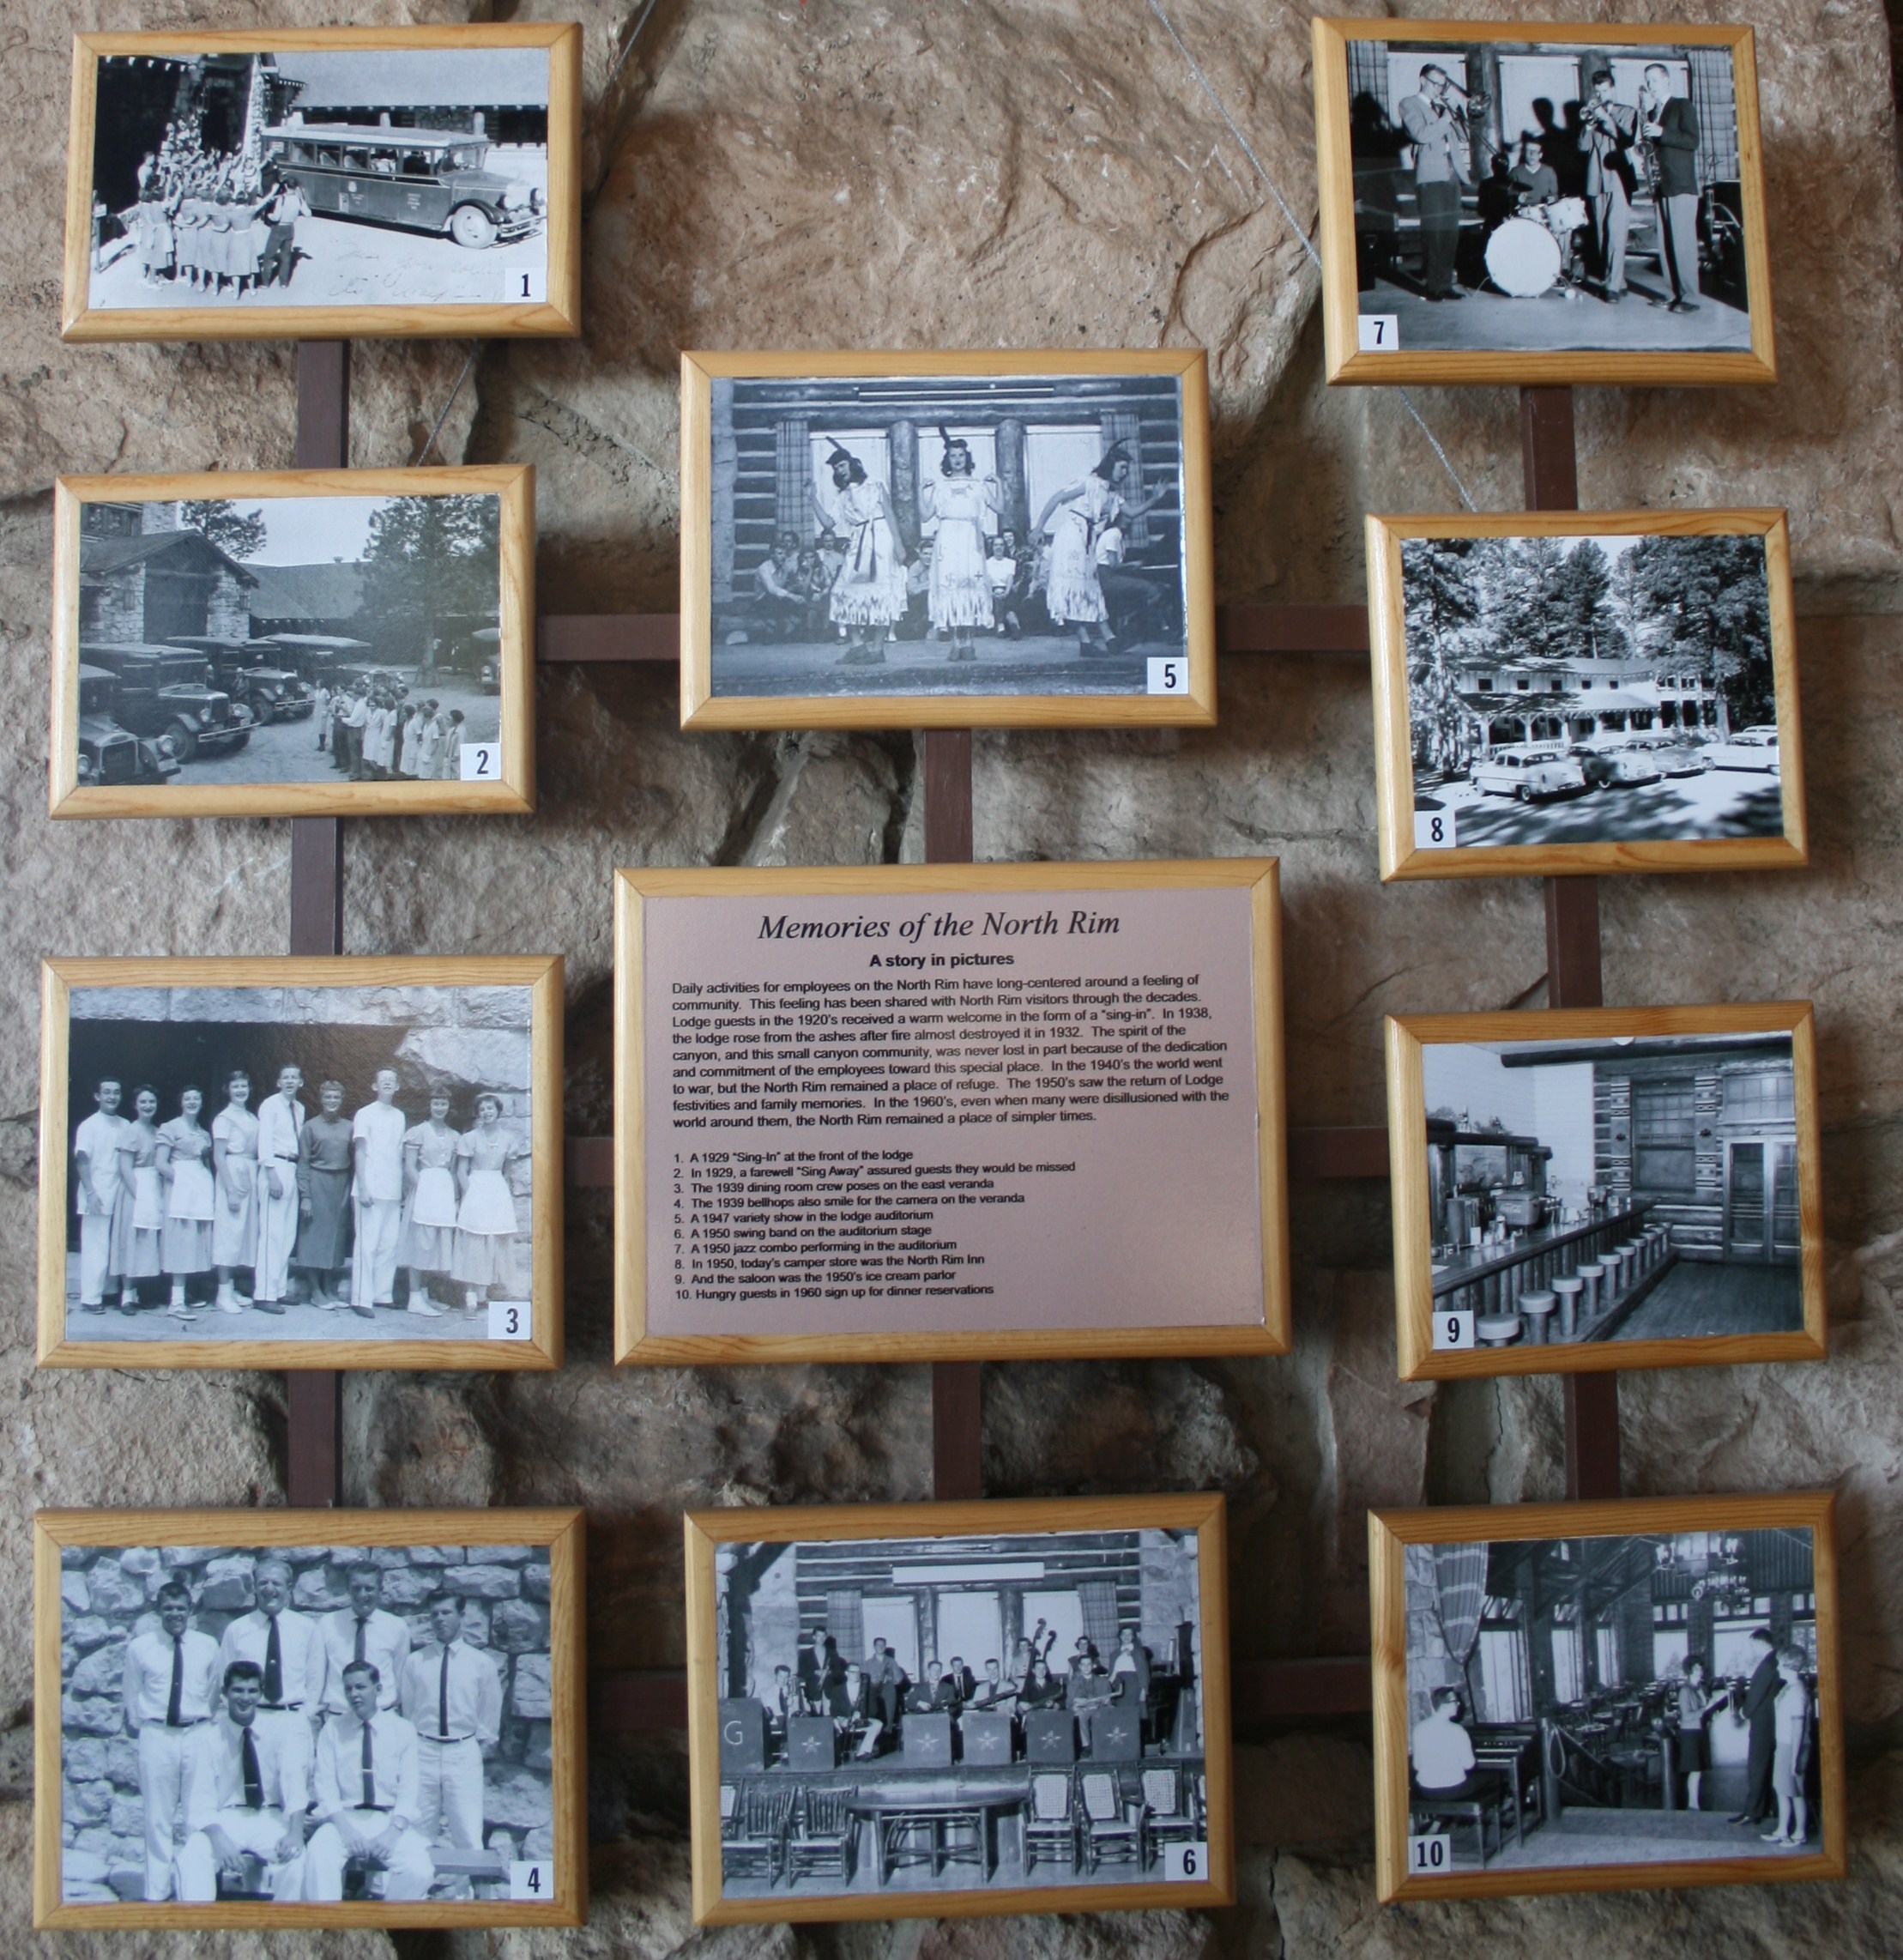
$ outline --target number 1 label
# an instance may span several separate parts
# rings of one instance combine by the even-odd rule
[[[1398,314],[1367,314],[1357,316],[1359,350],[1365,352],[1386,352],[1397,350],[1399,346]]]
[[[492,1299],[488,1304],[488,1338],[492,1340],[530,1340],[530,1305],[525,1302]]]
[[[1475,1314],[1472,1310],[1449,1310],[1437,1309],[1433,1315],[1432,1349],[1435,1352],[1470,1351],[1476,1346]]]
[[[466,742],[460,746],[460,775],[462,780],[494,783],[501,781],[499,742],[471,743]]]
[[[1146,693],[1151,695],[1183,696],[1188,693],[1187,659],[1181,656],[1150,656],[1147,660]]]
[[[511,1900],[548,1901],[554,1896],[553,1863],[547,1860],[523,1861],[516,1860],[510,1863],[509,1870],[510,1896]]]
[[[504,291],[506,299],[517,304],[533,304],[545,302],[547,296],[547,276],[545,269],[517,267],[505,270],[503,275]]]
[[[1165,1848],[1163,1873],[1166,1881],[1193,1882],[1206,1880],[1208,1874],[1208,1848],[1206,1842],[1173,1842]]]
[[[1451,1835],[1445,1833],[1410,1836],[1408,1865],[1411,1874],[1422,1875],[1444,1874],[1451,1871]]]

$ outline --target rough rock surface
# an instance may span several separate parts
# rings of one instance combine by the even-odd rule
[[[144,1953],[525,1960],[683,1954],[865,1960],[1276,1955],[1401,1960],[1526,1949],[1647,1957],[1705,1949],[1875,1957],[1903,1948],[1903,1079],[1893,1010],[1903,888],[1903,568],[1894,464],[1903,432],[1903,231],[1883,15],[1874,0],[1761,0],[1757,25],[1781,383],[1767,390],[1580,391],[1580,493],[1587,505],[1778,503],[1792,512],[1814,867],[1803,875],[1623,879],[1603,886],[1606,997],[1631,1002],[1805,996],[1817,1002],[1834,1332],[1828,1365],[1679,1371],[1630,1379],[1622,1402],[1631,1492],[1831,1486],[1841,1492],[1852,1870],[1846,1885],[1378,1909],[1373,1900],[1366,1729],[1288,1736],[1241,1751],[1235,1912],[694,1933],[687,1907],[685,1775],[678,1738],[596,1739],[591,1783],[596,1905],[585,1932],[141,1938]],[[683,347],[1205,344],[1212,360],[1219,596],[1350,601],[1360,594],[1362,511],[1453,508],[1455,490],[1394,394],[1322,389],[1314,273],[1259,178],[1145,0],[279,0],[274,23],[578,17],[585,23],[586,332],[578,342],[483,346],[443,425],[442,456],[538,465],[540,598],[547,610],[671,609],[675,599],[677,356]],[[268,822],[49,825],[45,814],[50,481],[59,471],[273,467],[288,461],[294,415],[292,350],[272,345],[64,348],[57,336],[69,30],[251,22],[239,0],[21,0],[5,15],[0,251],[0,1943],[9,1952],[119,1953],[124,1939],[28,1933],[29,1511],[35,1506],[282,1502],[282,1378],[33,1370],[37,959],[45,953],[266,953],[284,947],[289,830]],[[1363,1645],[1366,1504],[1550,1497],[1562,1487],[1560,1396],[1552,1381],[1406,1388],[1393,1378],[1386,1206],[1370,1189],[1305,1187],[1294,1216],[1297,1345],[1287,1359],[991,1370],[985,1471],[997,1494],[1216,1485],[1230,1496],[1237,1653],[1350,1652]],[[1298,1124],[1380,1119],[1381,1013],[1542,1001],[1541,898],[1531,881],[1378,886],[1368,679],[1355,662],[1236,659],[1224,669],[1221,727],[1204,734],[982,735],[975,773],[981,857],[1278,854],[1284,864],[1290,1114]],[[600,1666],[679,1665],[679,1512],[685,1503],[921,1497],[930,1491],[929,1382],[922,1368],[619,1371],[607,1366],[612,1218],[595,1195],[570,1205],[569,1366],[557,1377],[354,1376],[345,1408],[353,1503],[585,1503],[592,1517],[589,1642]],[[563,951],[570,965],[568,1129],[609,1128],[609,869],[618,863],[854,862],[920,855],[919,759],[907,737],[683,735],[664,672],[550,668],[539,677],[541,814],[530,820],[363,822],[346,843],[349,951]],[[1276,1],[1163,0],[1187,45],[1304,223],[1314,206],[1306,12]],[[354,462],[415,458],[470,352],[448,342],[361,344],[353,354]],[[1513,397],[1485,390],[1419,391],[1415,402],[1482,508],[1519,501]]]

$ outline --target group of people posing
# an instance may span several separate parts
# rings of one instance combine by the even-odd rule
[[[295,230],[299,218],[310,215],[310,206],[295,182],[245,156],[207,151],[194,122],[170,125],[158,151],[145,154],[137,171],[137,201],[120,217],[138,255],[142,276],[148,283],[180,282],[211,298],[288,284],[296,262]]]
[[[125,1315],[142,1312],[141,1282],[170,1279],[166,1315],[190,1323],[207,1310],[190,1281],[216,1273],[211,1310],[234,1316],[250,1308],[280,1316],[293,1299],[370,1319],[394,1304],[397,1267],[408,1269],[408,1313],[440,1318],[458,1288],[464,1310],[484,1313],[492,1292],[510,1298],[518,1219],[509,1173],[531,1154],[493,1092],[474,1097],[473,1128],[450,1127],[451,1093],[441,1086],[430,1092],[427,1120],[413,1123],[396,1103],[400,1078],[390,1068],[375,1073],[372,1099],[347,1118],[342,1084],[323,1081],[315,1113],[304,1107],[302,1070],[287,1063],[254,1115],[246,1072],[227,1076],[225,1106],[205,1125],[202,1090],[190,1084],[179,1091],[178,1115],[160,1123],[159,1093],[148,1084],[134,1087],[130,1119],[120,1114],[124,1088],[111,1077],[96,1084],[94,1112],[79,1124],[73,1150],[81,1311],[104,1312],[109,1294]],[[445,1303],[432,1298],[432,1285],[445,1288]]]
[[[1039,1710],[1069,1710],[1077,1716],[1084,1747],[1089,1749],[1092,1715],[1112,1703],[1127,1703],[1142,1720],[1149,1703],[1151,1673],[1150,1654],[1130,1626],[1120,1629],[1116,1649],[1107,1667],[1089,1636],[1078,1635],[1067,1663],[1054,1672],[1049,1655],[1058,1636],[1040,1618],[1032,1634],[1019,1641],[1007,1672],[997,1658],[986,1659],[978,1675],[956,1654],[942,1666],[934,1655],[926,1658],[915,1680],[883,1637],[873,1638],[871,1654],[862,1661],[845,1661],[832,1635],[803,1634],[794,1665],[778,1664],[767,1702],[771,1728],[783,1742],[787,1720],[798,1715],[830,1715],[849,1753],[864,1759],[898,1745],[906,1715],[988,1712],[1015,1716]]]
[[[329,753],[334,766],[353,780],[459,780],[466,718],[461,708],[444,711],[435,698],[412,702],[408,685],[392,676],[361,676],[334,690],[321,682],[314,691],[316,741],[319,753]]]
[[[176,1578],[159,1588],[156,1621],[126,1643],[122,1677],[124,1725],[137,1747],[148,1901],[214,1902],[221,1890],[287,1901],[340,1902],[351,1863],[390,1900],[421,1900],[442,1876],[469,1896],[468,1859],[456,1873],[438,1873],[445,1852],[482,1853],[485,1820],[484,1749],[498,1742],[504,1710],[501,1677],[492,1655],[463,1638],[463,1601],[446,1590],[427,1600],[427,1638],[415,1642],[408,1621],[382,1608],[382,1570],[366,1563],[348,1573],[349,1606],[314,1618],[290,1608],[293,1576],[287,1564],[266,1558],[253,1571],[255,1609],[228,1622],[219,1638],[194,1628],[191,1593]]]

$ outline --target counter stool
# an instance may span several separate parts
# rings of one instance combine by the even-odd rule
[[[1661,1267],[1668,1261],[1670,1251],[1670,1231],[1669,1226],[1662,1225],[1652,1228],[1656,1240],[1653,1259],[1654,1268]]]
[[[1594,1261],[1581,1263],[1577,1269],[1577,1275],[1583,1283],[1584,1290],[1580,1304],[1583,1328],[1589,1328],[1601,1310],[1601,1281],[1605,1269],[1602,1261]]]
[[[1606,1261],[1606,1285],[1604,1310],[1609,1311],[1623,1297],[1632,1281],[1634,1261],[1634,1249],[1628,1244],[1615,1248]]]
[[[1556,1278],[1553,1282],[1553,1292],[1557,1296],[1559,1338],[1564,1342],[1577,1339],[1579,1330],[1579,1304],[1586,1282],[1575,1274]]]
[[[1522,1325],[1520,1313],[1491,1313],[1477,1316],[1475,1328],[1477,1340],[1490,1347],[1502,1347],[1519,1338]],[[1520,1302],[1523,1309],[1530,1298],[1536,1297],[1522,1294]]]
[[[1562,1279],[1553,1281],[1553,1291],[1544,1290],[1523,1293],[1519,1303],[1520,1311],[1527,1317],[1527,1337],[1530,1345],[1549,1345],[1550,1320],[1556,1304],[1556,1292],[1570,1285],[1576,1293],[1579,1283]],[[1562,1338],[1570,1338],[1571,1308],[1569,1301],[1562,1310]]]

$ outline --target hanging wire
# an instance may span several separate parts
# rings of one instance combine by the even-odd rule
[[[438,416],[420,451],[413,460],[410,467],[420,466],[432,451],[469,373],[480,346],[479,342],[472,344],[449,396]]]
[[[1285,197],[1230,114],[1201,66],[1181,38],[1159,0],[1145,2],[1176,48],[1208,100],[1261,179],[1292,233],[1319,274],[1322,267],[1321,256]],[[1477,507],[1449,458],[1404,387],[1392,390],[1419,430],[1456,489],[1465,509],[1472,512]]]
[[[601,94],[602,100],[606,100],[637,43],[645,27],[655,9],[657,0],[647,0],[643,9],[616,59]]]

